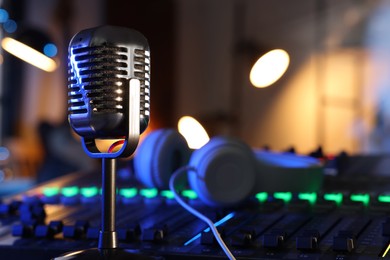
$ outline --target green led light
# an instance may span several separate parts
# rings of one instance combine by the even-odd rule
[[[385,194],[387,195],[379,195],[378,197],[378,201],[380,202],[389,203],[390,201],[390,193],[389,195]]]
[[[291,192],[277,192],[273,194],[274,198],[283,200],[286,203],[290,202],[292,198],[292,196]]]
[[[158,194],[158,190],[154,188],[149,188],[151,189],[142,189],[140,190],[140,194],[145,197],[151,199],[149,198],[153,198],[157,196]]]
[[[135,188],[123,188],[119,190],[119,194],[125,198],[132,198],[136,196],[138,192],[139,191]]]
[[[310,202],[309,203],[313,205],[313,203],[314,205],[317,199],[317,194],[313,192],[314,193],[300,193],[298,194],[298,198],[302,200],[306,200]]]
[[[261,193],[257,193],[255,196],[258,200],[258,201],[262,203],[266,201],[268,197],[268,193],[266,192],[259,192]]]
[[[96,187],[84,187],[80,189],[80,191],[81,195],[87,198],[93,197],[97,195],[98,195],[99,191],[100,190]]]
[[[168,190],[164,190],[160,192],[160,195],[168,199],[174,199],[174,193],[172,191]]]
[[[195,191],[191,190],[183,190],[182,192],[182,196],[187,197],[189,199],[197,199],[198,196]]]
[[[71,187],[66,187],[62,188],[61,192],[63,196],[68,197],[76,196],[78,194],[79,190],[80,189],[76,186],[69,186]]]
[[[352,201],[361,202],[366,206],[369,204],[370,199],[370,195],[368,194],[352,194],[350,197],[350,198]]]
[[[55,196],[59,194],[59,189],[60,191],[59,187],[44,187],[43,190],[43,195],[47,197],[50,197]]]
[[[339,193],[326,193],[328,194],[324,194],[324,199],[329,201],[333,201],[336,202],[337,205],[340,205],[342,202],[343,198],[343,194]]]

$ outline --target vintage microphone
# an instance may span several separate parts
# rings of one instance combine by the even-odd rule
[[[81,140],[84,151],[92,158],[100,158],[102,162],[102,216],[98,247],[65,254],[54,259],[158,259],[154,257],[140,255],[125,249],[119,249],[115,227],[116,180],[116,160],[133,154],[138,144],[140,134],[145,130],[149,121],[150,109],[150,52],[147,40],[141,33],[128,28],[112,26],[103,26],[84,30],[74,35],[69,45],[68,53],[68,119],[71,126],[76,133],[81,136]],[[101,140],[107,141],[112,145],[106,150],[102,150],[97,143]]]

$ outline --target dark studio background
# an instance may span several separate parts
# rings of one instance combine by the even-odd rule
[[[2,5],[21,28],[27,25],[45,31],[57,45],[60,67],[53,73],[43,72],[4,53],[2,67],[3,94],[2,145],[8,147],[12,156],[5,163],[12,168],[12,178],[26,177],[39,180],[38,172],[45,172],[45,179],[78,169],[87,170],[94,164],[84,155],[78,140],[69,130],[66,117],[66,65],[67,45],[73,35],[83,29],[105,24],[125,26],[141,31],[148,39],[151,50],[151,122],[149,130],[165,127],[175,128],[179,118],[185,115],[193,116],[202,122],[211,136],[219,134],[234,134],[254,147],[268,146],[275,150],[284,150],[292,146],[300,153],[308,153],[321,146],[326,153],[333,154],[343,151],[354,153],[388,152],[387,97],[388,80],[386,70],[390,67],[386,59],[388,51],[386,27],[380,25],[389,18],[388,1],[370,1],[302,0],[294,1],[282,0],[272,1],[244,0],[141,0],[137,1],[101,0],[70,1],[64,0],[5,0]],[[286,74],[274,86],[264,89],[254,89],[247,80],[252,54],[269,47],[285,48],[290,53],[291,65]]]

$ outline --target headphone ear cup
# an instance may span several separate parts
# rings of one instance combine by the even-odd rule
[[[134,158],[134,167],[136,178],[147,187],[153,187],[161,189],[167,189],[169,186],[169,180],[173,172],[178,168],[187,164],[190,156],[191,152],[184,137],[178,132],[172,129],[161,129],[153,132],[146,136],[142,143],[139,145]]]
[[[189,171],[189,182],[192,188],[198,195],[200,199],[210,206],[216,206],[220,207],[238,204],[249,196],[253,190],[255,185],[256,169],[256,161],[252,150],[245,144],[237,140],[221,137],[217,137],[212,139],[204,146],[198,150],[194,151],[190,159],[189,165],[197,169],[197,171]]]

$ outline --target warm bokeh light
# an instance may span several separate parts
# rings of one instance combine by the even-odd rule
[[[265,54],[258,59],[252,68],[250,74],[250,81],[255,87],[262,88],[267,87],[271,85],[275,82],[284,74],[287,69],[289,65],[289,56],[287,52],[281,49],[277,49],[270,51]]]
[[[208,142],[210,138],[209,137],[206,131],[202,125],[195,119],[189,116],[185,116],[181,118],[180,119],[178,123],[178,131],[183,135],[187,142],[189,147],[192,149],[198,149],[200,148]]]
[[[1,44],[4,50],[21,59],[26,62],[31,64],[39,68],[48,72],[51,72],[55,70],[57,66],[55,61],[36,50],[14,39],[6,37],[2,40]]]

